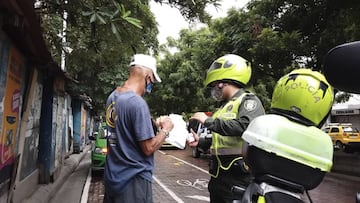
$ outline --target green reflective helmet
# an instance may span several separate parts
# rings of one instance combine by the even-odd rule
[[[332,107],[334,97],[332,88],[324,76],[319,72],[308,69],[297,69],[282,77],[278,81],[274,89],[271,104],[271,110],[278,113],[294,118],[299,121],[303,121],[304,123],[309,125],[320,126],[326,118]]]
[[[215,60],[207,71],[206,78],[203,85],[208,86],[213,82],[218,81],[226,81],[233,82],[242,86],[246,86],[249,81],[251,76],[251,67],[249,62],[243,58],[237,55],[233,54],[227,54]]]

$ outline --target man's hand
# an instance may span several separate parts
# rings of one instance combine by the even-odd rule
[[[159,129],[161,129],[157,134],[161,133],[163,135],[161,136],[155,136],[150,139],[144,140],[139,142],[142,150],[145,155],[148,156],[152,155],[155,151],[159,149],[162,144],[164,140],[168,134],[174,127],[174,126],[173,122],[169,116],[159,116],[161,117],[157,118],[155,122]]]
[[[157,125],[161,128],[159,129],[163,129],[169,132],[170,131],[174,128],[174,125],[170,117],[168,116],[160,116],[160,117],[156,119],[156,121]]]

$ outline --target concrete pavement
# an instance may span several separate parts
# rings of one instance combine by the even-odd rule
[[[90,166],[90,162],[80,163],[86,155],[90,154],[91,145],[86,145],[84,149],[81,153],[77,154],[72,154],[69,158],[65,159],[64,165],[63,165],[59,176],[53,183],[42,185],[34,192],[32,196],[28,198],[23,200],[22,203],[58,203],[62,202],[73,203],[79,203],[82,193],[83,188],[87,175]],[[75,201],[67,201],[73,199],[71,198],[75,198]],[[70,189],[69,186],[73,186]]]

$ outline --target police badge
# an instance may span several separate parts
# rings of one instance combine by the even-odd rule
[[[254,110],[257,106],[257,102],[254,100],[245,100],[244,103],[244,108],[248,111],[250,111]]]

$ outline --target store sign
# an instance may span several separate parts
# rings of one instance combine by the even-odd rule
[[[360,113],[359,109],[343,109],[341,110],[332,110],[332,115],[353,115],[360,114]]]

